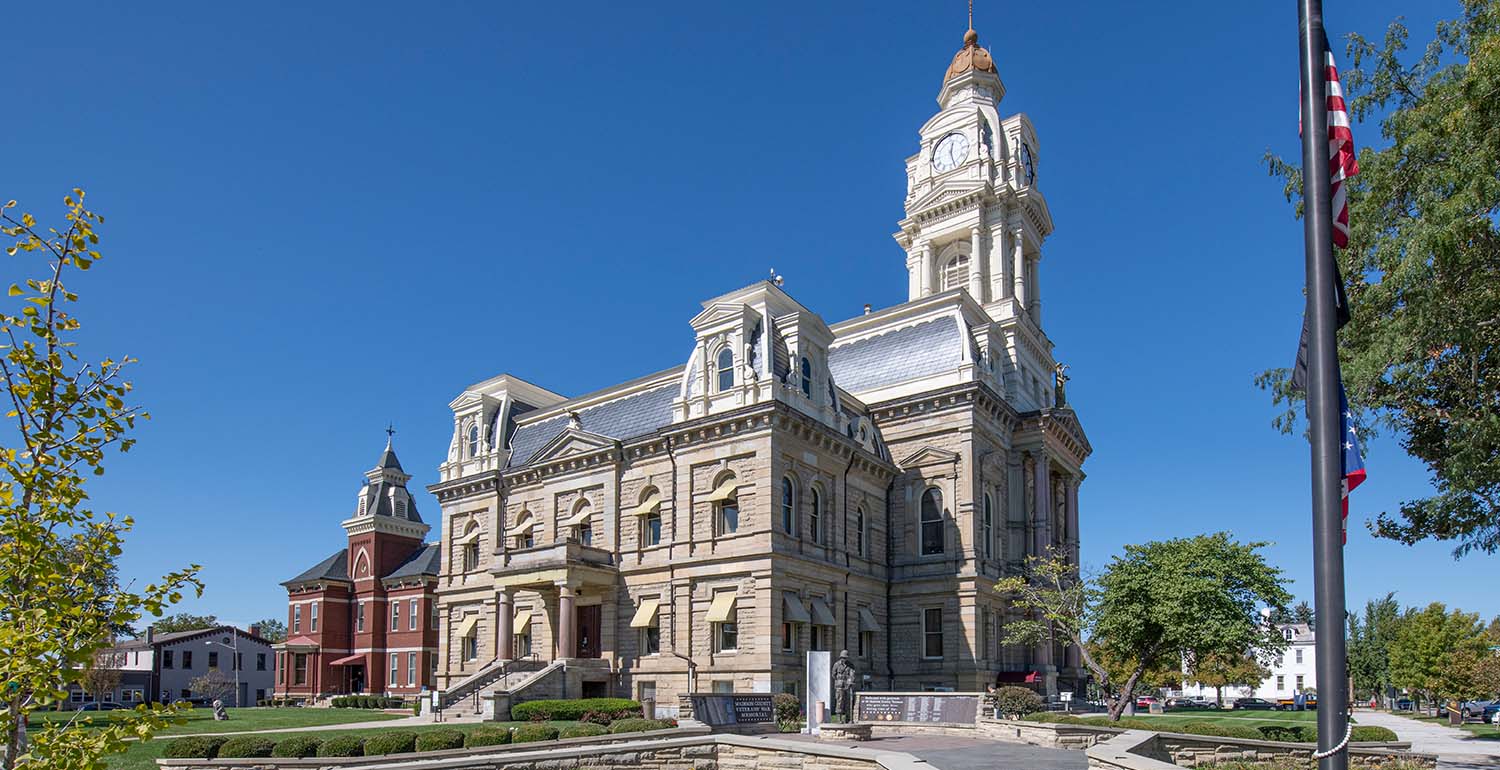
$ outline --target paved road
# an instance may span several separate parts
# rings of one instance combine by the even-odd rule
[[[992,770],[997,767],[1031,770],[1085,770],[1087,764],[1085,752],[1049,748],[999,741],[939,736],[901,736],[872,739],[868,741],[823,744],[877,751],[905,752],[920,758],[939,770]],[[810,736],[784,735],[779,737],[797,740],[818,740]]]
[[[1385,712],[1358,710],[1353,714],[1357,724],[1382,726],[1393,730],[1400,740],[1412,742],[1412,751],[1439,755],[1439,768],[1457,770],[1461,768],[1500,768],[1500,741],[1476,738],[1467,731],[1431,722],[1419,721]]]

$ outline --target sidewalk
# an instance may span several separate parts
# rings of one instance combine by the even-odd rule
[[[1424,722],[1380,711],[1358,710],[1353,713],[1357,724],[1387,727],[1396,733],[1400,740],[1410,741],[1414,752],[1439,755],[1439,768],[1500,768],[1500,740],[1476,739],[1472,734],[1460,729],[1431,722]]]

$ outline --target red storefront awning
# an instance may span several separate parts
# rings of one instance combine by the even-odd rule
[[[356,654],[334,660],[329,664],[335,666],[342,666],[354,664],[364,664],[365,654]]]
[[[1021,683],[1032,684],[1041,682],[1042,680],[1040,673],[1035,671],[1013,671],[1011,672],[999,672],[997,676],[997,681],[1003,683]]]

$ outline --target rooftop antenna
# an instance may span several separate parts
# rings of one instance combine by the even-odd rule
[[[778,275],[773,266],[770,270],[771,282],[778,287],[783,285],[784,281],[783,276]]]
[[[973,29],[973,0],[968,0],[968,29]]]

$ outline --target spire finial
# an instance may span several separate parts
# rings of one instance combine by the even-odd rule
[[[973,0],[968,0],[968,29],[972,30],[974,26],[973,23]]]
[[[388,435],[386,449],[388,450],[392,448],[392,444],[393,436],[396,431],[391,423],[389,423],[385,431]]]

